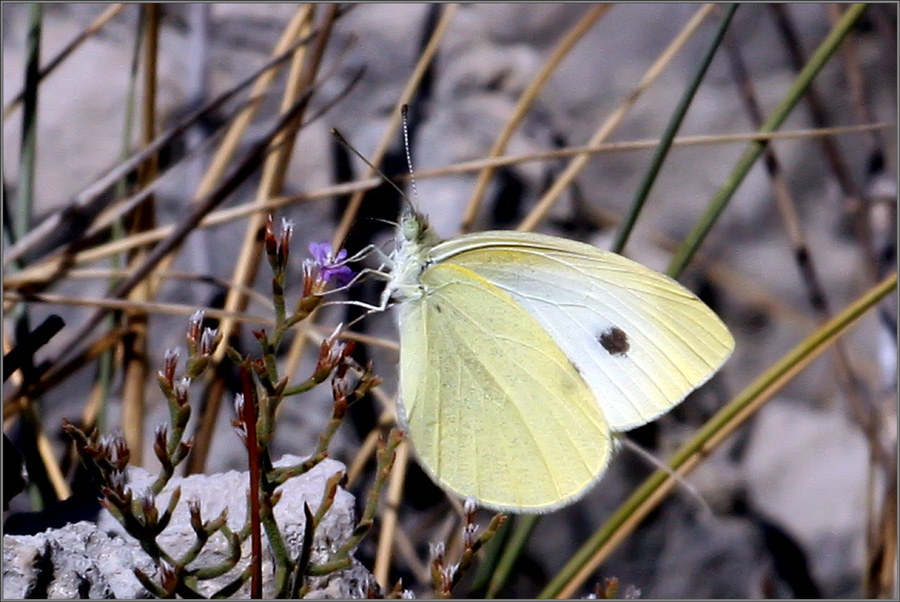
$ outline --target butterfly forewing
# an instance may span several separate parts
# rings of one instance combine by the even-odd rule
[[[407,299],[400,305],[401,359],[401,415],[422,464],[435,480],[458,495],[475,497],[484,505],[502,510],[548,511],[577,497],[602,473],[608,463],[611,444],[609,428],[599,403],[571,360],[535,318],[504,291],[486,281],[476,272],[449,260],[425,269],[418,280],[424,291],[421,297]]]
[[[489,232],[458,237],[435,246],[431,254],[433,261],[450,262],[471,271],[505,293],[529,313],[552,338],[583,376],[613,430],[626,430],[652,420],[681,401],[692,390],[704,383],[723,363],[733,350],[734,340],[717,315],[688,290],[667,277],[623,257],[582,243],[533,233]]]

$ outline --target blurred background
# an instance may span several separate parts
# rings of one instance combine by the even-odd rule
[[[322,55],[289,163],[277,185],[263,189],[259,171],[231,189],[222,210],[273,198],[287,199],[274,213],[296,223],[288,299],[296,299],[307,245],[344,232],[350,253],[372,243],[389,249],[399,199],[376,181],[333,190],[366,177],[367,167],[329,134],[334,127],[390,176],[407,172],[401,137],[391,121],[430,39],[437,51],[411,97],[410,143],[420,206],[444,238],[468,229],[516,228],[569,166],[573,156],[529,157],[588,144],[605,126],[607,148],[593,155],[533,228],[609,248],[646,175],[657,144],[714,39],[727,7],[690,4],[596,6],[580,4],[425,5],[159,4],[154,63],[145,62],[149,5],[47,4],[42,10],[41,66],[102,18],[90,35],[40,81],[33,119],[16,103],[27,77],[30,4],[3,4],[3,184],[5,221],[26,226],[4,230],[4,251],[28,231],[89,196],[81,193],[141,146],[147,94],[152,95],[153,139],[251,75],[311,30]],[[896,293],[862,318],[835,347],[797,374],[689,475],[672,493],[611,553],[575,595],[585,595],[606,577],[637,588],[643,597],[825,597],[896,596],[896,300]],[[774,140],[771,159],[758,161],[732,196],[681,280],[715,309],[736,336],[736,351],[720,373],[669,415],[629,436],[664,461],[717,411],[820,326],[896,269],[897,14],[893,4],[870,5],[779,130],[795,134]],[[750,5],[738,9],[677,133],[682,138],[666,156],[624,253],[661,272],[731,174],[753,134],[781,100],[848,6],[815,4]],[[22,411],[15,377],[4,384],[4,430],[25,454],[33,485],[12,500],[7,515],[39,510],[62,493],[45,467],[51,455],[70,479],[75,466],[60,429],[63,417],[112,431],[142,420],[143,464],[153,470],[152,430],[169,412],[154,382],[166,349],[183,346],[188,315],[197,308],[221,307],[243,261],[259,266],[244,314],[271,317],[270,271],[264,260],[248,261],[247,244],[258,228],[244,212],[192,232],[178,248],[150,301],[170,305],[146,310],[146,375],[137,381],[116,370],[104,395],[96,394],[98,361],[85,361]],[[70,338],[109,292],[108,255],[78,262],[78,270],[40,281],[29,273],[127,196],[110,186],[38,236],[4,273],[4,350],[15,344],[18,316],[27,312],[32,329],[52,313],[64,318],[66,327],[34,356],[52,362],[83,341]],[[250,96],[260,103],[236,145],[232,166],[275,123],[291,80],[288,60],[268,87],[240,94],[194,121],[160,147],[152,209],[138,230],[180,223],[209,183],[225,180],[211,170]],[[540,518],[501,595],[533,598],[656,467],[624,448],[597,487],[575,505]],[[387,580],[428,596],[428,543],[446,539],[459,523],[451,503],[410,460]],[[358,402],[337,434],[331,456],[350,465],[396,394],[396,347],[360,344],[357,359],[373,361],[385,395]],[[330,417],[331,395],[326,386],[282,407],[274,453],[309,454]],[[209,447],[188,469],[210,473],[246,469],[246,457],[231,428],[233,378],[226,371],[224,402],[201,429]],[[469,214],[481,167],[450,168],[485,158],[510,122],[512,132],[500,155],[518,157],[496,171]],[[388,343],[397,341],[391,315],[370,316],[353,329]],[[312,340],[360,314],[344,307],[329,307],[318,314]],[[315,364],[317,347],[284,363],[293,381],[305,379]],[[513,119],[521,98],[545,67],[549,77],[519,121]],[[232,339],[243,352],[255,352],[251,318]],[[346,231],[341,224],[355,190],[369,191]],[[356,556],[373,567],[379,524]],[[375,303],[382,284],[369,280],[350,294]],[[23,122],[34,124],[34,160],[23,148]],[[347,486],[363,505],[371,474]],[[473,575],[454,594],[480,595]],[[141,76],[150,63],[156,71],[155,90]],[[36,432],[43,433],[52,453],[39,454]],[[28,189],[31,215],[16,212]],[[78,252],[106,242],[102,235],[77,247]],[[134,394],[141,400],[137,410],[124,409]],[[825,137],[823,128],[846,128]]]

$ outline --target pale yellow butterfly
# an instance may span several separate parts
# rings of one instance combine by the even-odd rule
[[[587,244],[535,233],[501,231],[467,234],[441,242],[422,216],[409,206],[402,216],[382,307],[391,298],[399,304],[400,360],[399,417],[426,472],[443,488],[493,509],[515,512],[547,512],[577,500],[602,476],[609,462],[613,444],[612,434],[647,423],[673,408],[717,371],[734,349],[733,338],[718,316],[691,292],[673,280],[624,257]]]

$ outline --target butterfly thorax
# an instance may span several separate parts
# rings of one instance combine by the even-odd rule
[[[397,245],[391,256],[391,278],[384,292],[384,301],[393,298],[398,301],[414,298],[420,298],[425,292],[420,282],[420,276],[430,264],[430,251],[439,241],[437,234],[431,229],[425,217],[412,210],[406,210],[401,217],[397,235]]]

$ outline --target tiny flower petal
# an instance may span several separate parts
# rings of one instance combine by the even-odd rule
[[[330,243],[324,242],[311,242],[309,245],[309,249],[312,256],[317,263],[321,265],[325,265],[329,262],[331,253],[331,247]]]
[[[335,255],[329,242],[318,243],[313,241],[309,246],[309,250],[315,261],[321,269],[321,277],[326,282],[335,281],[342,286],[346,284],[352,279],[354,274],[352,269],[342,263],[347,257],[347,253],[346,249],[342,249]]]

